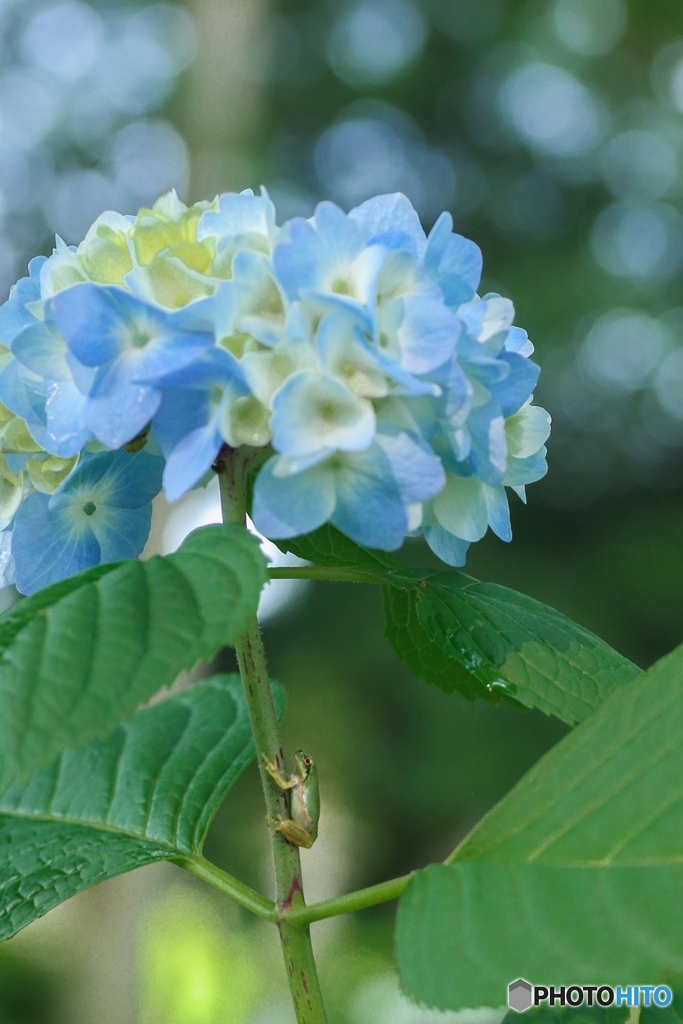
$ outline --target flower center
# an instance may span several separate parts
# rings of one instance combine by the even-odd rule
[[[151,339],[151,334],[139,329],[133,332],[131,339],[133,347],[138,348],[145,347]]]
[[[331,401],[323,401],[318,404],[318,415],[325,421],[331,422],[338,418],[340,412],[342,411],[338,405]]]
[[[96,510],[96,506],[94,502],[89,501],[83,505],[82,510],[86,516],[92,516]]]

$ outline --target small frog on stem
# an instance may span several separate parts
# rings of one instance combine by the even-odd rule
[[[320,807],[319,785],[317,768],[312,759],[299,749],[293,756],[295,769],[288,778],[266,756],[262,755],[263,765],[281,790],[290,790],[290,818],[285,819],[281,815],[276,819],[268,818],[269,827],[275,832],[279,831],[292,844],[309,850],[317,839]]]

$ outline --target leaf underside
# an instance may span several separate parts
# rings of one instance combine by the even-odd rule
[[[240,678],[236,675],[217,675],[198,684],[191,689],[136,714],[105,740],[93,740],[75,751],[66,751],[52,766],[38,768],[24,786],[13,781],[0,798],[0,939],[7,938],[48,910],[83,889],[144,864],[199,853],[211,820],[227,791],[255,754]],[[274,695],[280,715],[284,709],[284,691],[274,683]]]
[[[0,787],[14,777],[25,779],[36,766],[49,763],[62,751],[95,736],[105,736],[161,688],[171,684],[180,672],[214,656],[224,644],[233,642],[255,612],[267,569],[257,540],[239,526],[209,526],[193,532],[174,555],[97,567],[46,589],[19,603],[0,619]]]
[[[660,982],[683,971],[683,646],[624,687],[614,692],[596,713],[553,748],[481,822],[455,852],[450,864],[433,866],[417,874],[402,900],[397,927],[397,953],[404,986],[413,999],[445,1009],[504,1004],[507,984],[519,975],[540,984]]]

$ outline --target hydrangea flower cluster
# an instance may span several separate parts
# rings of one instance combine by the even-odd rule
[[[524,498],[524,486],[544,476],[549,415],[530,403],[538,372],[526,332],[513,325],[513,305],[497,294],[478,296],[482,254],[476,244],[453,232],[451,215],[443,213],[427,237],[410,202],[401,194],[375,197],[346,214],[330,202],[320,203],[311,219],[295,218],[278,228],[272,201],[249,190],[187,207],[171,192],[133,217],[103,213],[77,248],[58,242],[50,258],[35,258],[0,310],[0,568],[25,594],[96,563],[139,555],[149,534],[152,498],[163,488],[170,502],[206,481],[221,446],[265,448],[269,454],[255,481],[252,517],[257,529],[271,539],[292,538],[330,522],[359,544],[386,550],[399,549],[406,536],[422,536],[447,564],[463,565],[468,545],[482,537],[489,526],[503,540],[511,539],[507,486]]]

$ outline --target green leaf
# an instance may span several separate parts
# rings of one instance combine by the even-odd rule
[[[527,707],[536,707],[572,725],[583,720],[598,707],[609,693],[639,675],[639,669],[592,633],[542,603],[501,586],[479,582],[455,570],[437,572],[402,570],[388,575],[385,602],[388,639],[400,657],[417,676],[450,692],[457,690],[470,699],[479,696],[497,703],[503,696]]]
[[[397,921],[396,953],[403,988],[412,999],[428,1006],[454,1010],[483,1006],[505,1005],[508,983],[519,977],[543,985],[660,983],[683,970],[683,931],[680,908],[683,901],[683,865],[675,864],[657,868],[615,867],[609,869],[503,864],[474,861],[431,866],[417,873],[402,898]]]
[[[383,584],[386,636],[397,654],[417,677],[450,693],[457,691],[472,701],[479,696],[495,704],[504,698],[524,707],[536,707],[573,725],[589,716],[613,689],[638,676],[641,670],[589,631],[544,604],[502,586],[481,583],[456,570],[403,569],[391,554],[360,547],[328,524],[308,535],[277,543],[282,548],[319,565],[367,571]]]
[[[239,676],[219,675],[201,682],[193,688],[134,715],[105,741],[94,740],[75,751],[67,751],[49,768],[38,768],[23,787],[13,781],[0,798],[0,938],[6,938],[74,893],[110,877],[151,862],[199,852],[210,823],[226,792],[254,755],[253,740]],[[274,683],[274,694],[280,714],[284,709],[284,691]]]
[[[14,777],[25,778],[37,765],[49,763],[62,751],[94,736],[105,736],[161,687],[170,685],[180,672],[212,657],[225,644],[232,643],[257,609],[259,593],[266,579],[266,563],[256,539],[238,526],[210,526],[193,532],[175,554],[142,562],[133,560],[88,571],[42,591],[12,607],[0,621],[0,786]]]
[[[276,541],[277,546],[284,552],[291,552],[299,557],[318,565],[334,567],[352,568],[370,571],[392,569],[400,569],[400,564],[389,552],[361,547],[328,523],[317,530],[305,535],[290,539]]]
[[[456,691],[470,700],[481,697],[497,703],[501,695],[496,691],[489,691],[454,658],[445,652],[422,625],[418,613],[422,596],[411,587],[383,586],[383,604],[386,623],[385,635],[398,656],[410,669],[416,677],[451,694]]]
[[[683,650],[681,646],[647,672],[612,694],[599,710],[548,753],[467,837],[447,864],[420,871],[402,899],[397,930],[397,951],[404,987],[413,998],[446,1009],[504,1003],[505,986],[519,975],[540,984],[626,983],[627,977],[650,983],[683,971],[683,749]]]
[[[482,820],[453,855],[458,860],[484,859],[505,862],[540,862],[548,864],[595,865],[625,864],[642,866],[683,862],[683,645],[610,697],[595,714],[548,752]]]

